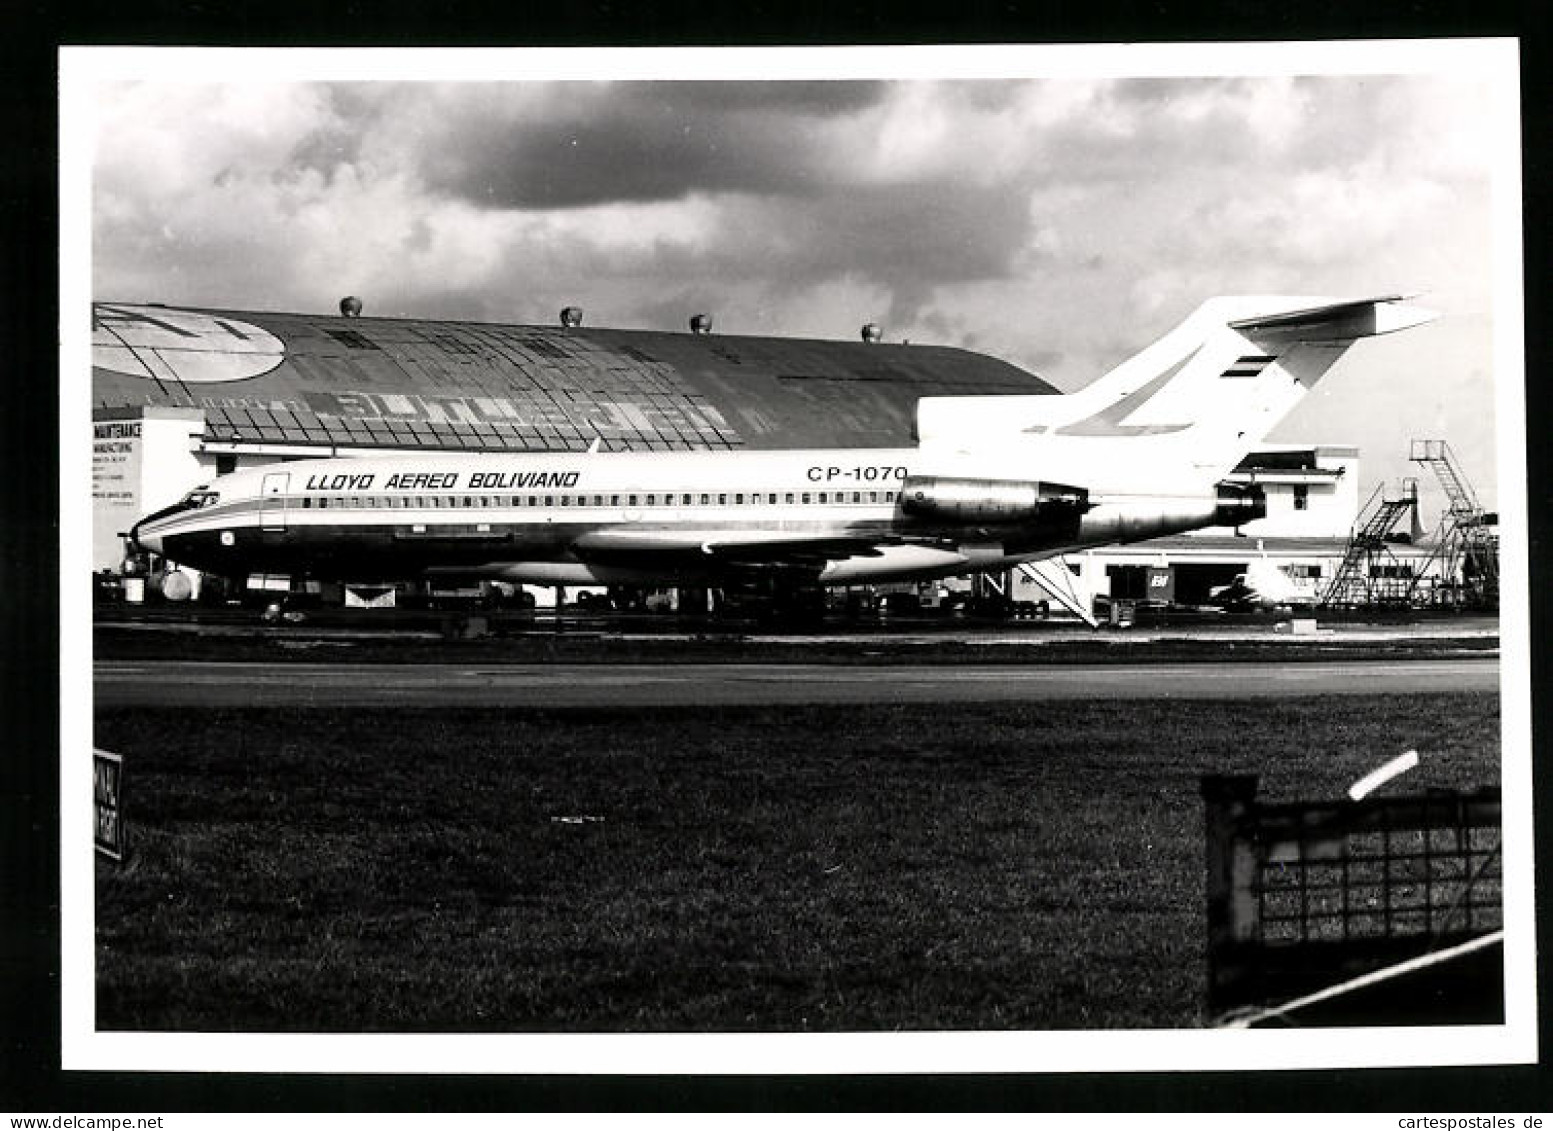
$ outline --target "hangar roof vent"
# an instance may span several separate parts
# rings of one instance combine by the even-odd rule
[[[576,328],[582,325],[584,312],[582,308],[575,306],[565,306],[560,313],[560,322],[563,328]]]
[[[340,299],[339,308],[341,315],[347,318],[355,318],[360,316],[363,308],[362,300],[352,294]]]
[[[879,343],[882,339],[882,331],[878,324],[870,322],[862,326],[860,332],[862,340],[867,343]]]
[[[708,313],[699,313],[692,316],[689,321],[689,328],[693,334],[711,334],[713,323],[712,315]]]

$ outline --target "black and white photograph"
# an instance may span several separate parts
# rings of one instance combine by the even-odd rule
[[[1514,39],[1367,42],[764,49],[456,49],[68,48],[61,52],[61,591],[61,678],[93,693],[61,717],[62,1051],[68,1070],[510,1074],[1003,1073],[1518,1065],[1536,1061],[1518,56]]]

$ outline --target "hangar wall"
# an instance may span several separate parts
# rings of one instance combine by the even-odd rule
[[[199,410],[147,406],[143,408],[103,408],[94,410],[92,427],[93,537],[93,570],[118,567],[122,558],[122,533],[147,512],[172,503],[209,474],[213,461],[202,458],[198,448],[205,418]]]

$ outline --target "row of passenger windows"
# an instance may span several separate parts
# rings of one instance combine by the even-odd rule
[[[302,509],[317,508],[410,509],[520,507],[632,507],[718,505],[833,504],[894,503],[895,491],[821,491],[817,492],[695,493],[663,493],[595,495],[567,495],[343,496],[304,497],[299,501]]]

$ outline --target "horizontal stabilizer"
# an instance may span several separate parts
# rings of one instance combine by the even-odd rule
[[[1304,340],[1343,339],[1372,336],[1396,331],[1423,324],[1437,317],[1436,313],[1420,307],[1406,305],[1409,295],[1391,295],[1341,302],[1236,320],[1228,323],[1231,329],[1253,336],[1259,331],[1270,331],[1296,333]]]

